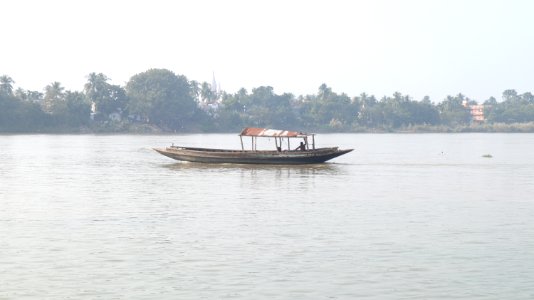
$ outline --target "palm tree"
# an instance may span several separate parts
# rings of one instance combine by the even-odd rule
[[[43,98],[44,94],[40,92],[36,91],[27,91],[28,100],[32,102],[37,102],[41,103],[43,100]]]
[[[203,102],[207,103],[211,103],[211,99],[213,99],[214,95],[213,96],[212,88],[207,82],[203,82],[201,85],[201,89],[200,91],[201,97]]]
[[[29,100],[28,96],[28,92],[20,87],[15,90],[14,95],[15,97],[22,101],[27,101]]]
[[[318,94],[318,98],[324,101],[325,100],[332,94],[332,89],[328,87],[328,86],[324,83],[320,85]]]
[[[6,75],[4,75],[0,77],[0,93],[3,93],[7,95],[12,96],[13,94],[13,86],[14,82],[12,78]]]
[[[110,79],[102,73],[97,73],[92,72],[87,76],[88,80],[84,87],[84,91],[87,98],[91,101],[94,106],[95,111],[99,111],[104,102],[109,102],[110,85],[106,82]]]
[[[189,83],[190,85],[190,89],[191,95],[198,103],[199,101],[199,96],[201,91],[200,84],[200,83],[194,80],[193,80]]]
[[[58,102],[63,100],[64,96],[64,87],[62,87],[60,83],[56,81],[50,84],[45,87],[44,108],[43,107],[44,111],[51,113],[52,112],[54,107]]]
[[[84,90],[87,96],[91,99],[98,98],[103,91],[106,86],[107,86],[107,81],[110,79],[102,73],[97,74],[93,72],[94,73],[90,73],[87,77],[88,81],[84,86]]]

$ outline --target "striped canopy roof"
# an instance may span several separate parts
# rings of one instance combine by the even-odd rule
[[[292,137],[301,138],[311,135],[306,133],[294,131],[280,130],[260,128],[256,128],[248,127],[243,129],[243,130],[240,134],[240,136],[244,136],[267,137]]]

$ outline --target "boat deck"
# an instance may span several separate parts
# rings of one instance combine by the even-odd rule
[[[219,149],[173,146],[162,149],[153,149],[163,155],[181,161],[212,163],[231,163],[254,164],[298,164],[321,163],[333,158],[352,151],[352,149],[344,150],[340,150],[336,147],[328,148],[320,148],[312,150],[287,150],[283,151],[259,150],[241,150]]]

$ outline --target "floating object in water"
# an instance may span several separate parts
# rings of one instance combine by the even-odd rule
[[[494,157],[490,154],[485,154],[483,155],[482,156],[482,157],[486,158],[490,158]]]

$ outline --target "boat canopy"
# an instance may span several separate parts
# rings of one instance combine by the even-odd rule
[[[239,136],[266,137],[279,137],[304,138],[313,135],[305,133],[296,131],[278,130],[274,129],[258,128],[248,127],[243,129]]]

